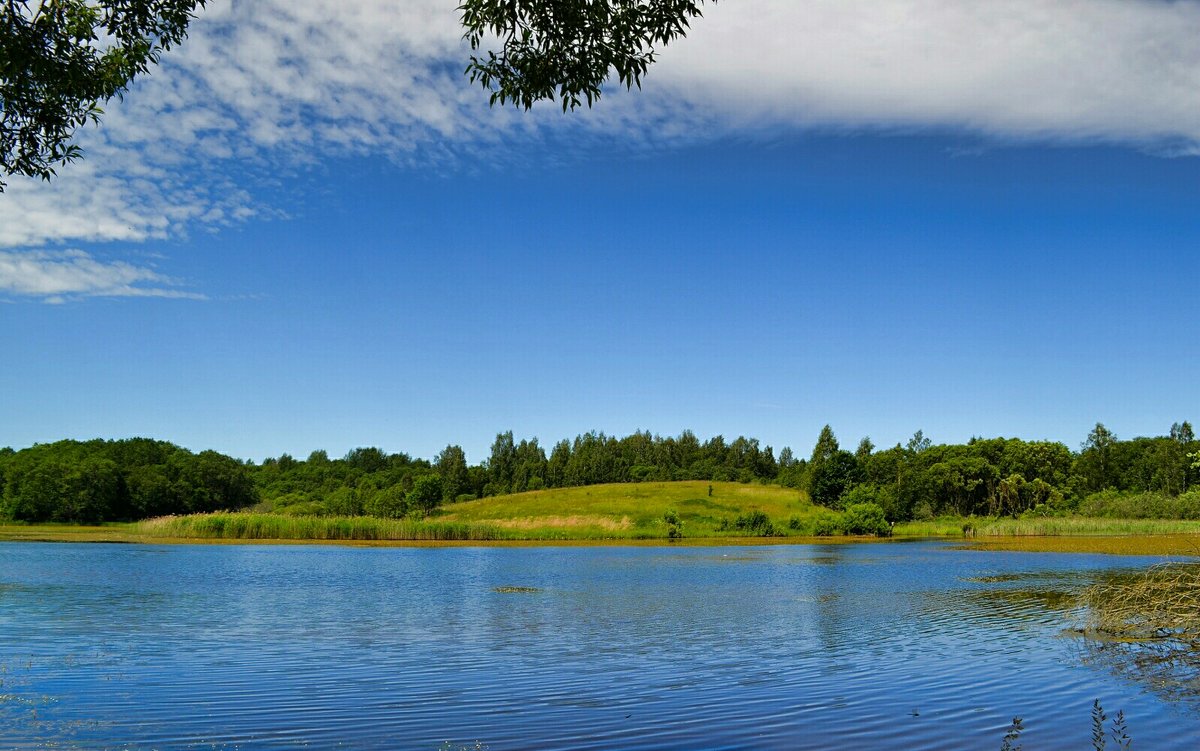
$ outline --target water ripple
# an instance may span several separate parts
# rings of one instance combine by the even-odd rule
[[[1200,733],[1200,720],[1105,668],[1087,664],[1061,629],[1075,617],[1074,594],[1113,563],[1111,558],[955,551],[931,544],[724,549],[687,548],[375,549],[304,547],[160,547],[0,544],[0,747],[103,749],[436,749],[444,741],[470,746],[477,738],[491,749],[661,749],[996,748],[1014,714],[1027,717],[1027,748],[1074,749],[1086,744],[1091,700],[1126,710],[1139,746],[1189,750]]]

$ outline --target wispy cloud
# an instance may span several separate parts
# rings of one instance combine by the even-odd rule
[[[102,261],[81,250],[44,251],[0,251],[0,293],[37,298],[49,303],[60,303],[73,299],[88,297],[165,297],[204,300],[205,295],[178,289],[177,282],[146,266],[138,266],[122,261]]]
[[[496,159],[510,143],[543,137],[598,138],[656,146],[760,128],[949,128],[986,136],[1073,143],[1105,141],[1181,156],[1200,151],[1200,1],[1187,0],[740,0],[709,5],[688,36],[663,51],[640,94],[611,93],[593,110],[563,116],[553,105],[525,112],[488,107],[486,94],[461,75],[467,55],[452,0],[261,0],[242,2],[216,0],[194,24],[189,39],[121,102],[112,102],[101,126],[84,134],[85,161],[69,167],[51,184],[13,179],[0,200],[0,247],[39,247],[49,243],[144,241],[273,213],[258,186],[298,166],[337,156],[356,155],[427,165],[468,158]]]

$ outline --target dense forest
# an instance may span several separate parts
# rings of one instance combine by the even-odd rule
[[[557,442],[547,453],[536,438],[515,442],[512,432],[499,433],[486,460],[472,466],[460,446],[450,445],[430,461],[369,447],[357,448],[337,460],[318,450],[302,461],[285,454],[256,464],[209,451],[195,453],[166,442],[147,439],[64,441],[21,449],[0,449],[0,518],[19,521],[94,522],[252,507],[292,514],[398,517],[427,514],[442,504],[507,493],[604,483],[691,480],[773,483],[806,491],[814,503],[836,509],[859,503],[877,503],[891,520],[923,519],[941,515],[996,515],[1077,511],[1093,515],[1200,518],[1200,447],[1189,422],[1174,424],[1166,436],[1122,440],[1098,423],[1075,452],[1059,442],[972,438],[967,444],[936,445],[919,431],[906,444],[880,450],[864,437],[853,452],[842,448],[830,426],[823,428],[809,458],[797,458],[787,446],[778,452],[749,437],[726,441],[721,435],[702,441],[689,431],[667,438],[640,431],[621,438],[593,432]]]

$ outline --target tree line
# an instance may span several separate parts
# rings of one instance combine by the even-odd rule
[[[213,451],[192,452],[163,441],[139,438],[115,441],[93,440],[85,442],[66,440],[14,451],[10,448],[0,449],[0,518],[20,521],[94,523],[113,520],[130,520],[170,514],[193,513],[245,507],[256,503],[260,497],[251,473],[245,463]]]
[[[892,522],[939,515],[1015,515],[1039,508],[1054,511],[1086,510],[1089,498],[1138,493],[1177,499],[1200,483],[1200,445],[1189,422],[1174,423],[1167,435],[1121,440],[1099,422],[1076,451],[1059,442],[974,437],[965,444],[935,444],[919,430],[906,444],[880,450],[864,437],[853,452],[842,448],[831,427],[822,428],[810,457],[798,458],[788,446],[777,452],[753,438],[714,436],[702,441],[691,431],[665,437],[641,431],[620,438],[595,431],[557,442],[547,451],[536,438],[516,440],[511,430],[497,435],[485,460],[471,465],[460,445],[449,445],[431,461],[372,447],[355,448],[339,459],[317,450],[301,461],[287,454],[253,463],[206,450],[197,454],[167,442],[148,439],[64,441],[21,449],[0,449],[0,518],[23,521],[92,522],[253,507],[293,514],[398,517],[428,514],[441,504],[509,493],[607,483],[694,480],[775,483],[807,492],[814,503],[836,509],[864,503],[876,503]]]

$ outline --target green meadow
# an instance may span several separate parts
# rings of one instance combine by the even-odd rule
[[[754,483],[688,481],[652,483],[622,483],[526,492],[448,504],[425,517],[417,515],[395,520],[368,516],[304,516],[246,511],[167,516],[130,523],[93,526],[11,523],[0,526],[0,540],[103,542],[280,541],[442,544],[473,542],[504,544],[571,542],[598,544],[664,541],[723,543],[831,541],[855,539],[849,512],[837,512],[812,504],[803,491]],[[994,549],[1145,554],[1200,555],[1200,521],[1055,516],[1043,518],[948,517],[895,524],[891,535],[897,539],[932,538],[958,539],[969,545]]]
[[[503,529],[516,538],[543,539],[649,539],[669,537],[671,525],[667,516],[673,513],[679,522],[675,525],[681,537],[718,537],[765,536],[759,533],[769,531],[781,536],[790,531],[796,534],[829,511],[813,505],[802,491],[770,485],[723,482],[687,481],[677,482],[621,483],[533,491],[445,505],[434,519],[487,525]],[[770,531],[761,525],[755,530],[737,527],[739,518],[744,521],[756,512],[766,517],[774,528]],[[789,523],[801,525],[801,529],[789,528]]]

